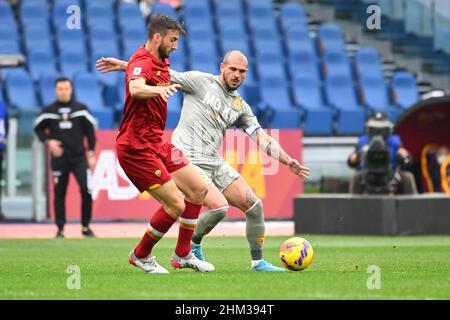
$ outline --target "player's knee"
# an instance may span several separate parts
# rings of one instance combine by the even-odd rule
[[[255,202],[245,210],[245,214],[248,216],[253,216],[262,217],[263,215],[263,204],[261,200],[257,198],[256,198]]]
[[[224,205],[219,207],[218,207],[214,209],[211,209],[210,212],[213,212],[216,216],[222,220],[226,217],[227,213],[228,213],[229,207],[228,205]]]
[[[243,210],[245,213],[255,211],[262,211],[263,209],[263,205],[261,199],[260,199],[255,196],[255,198],[250,201],[246,201]]]
[[[171,216],[173,217],[177,216],[177,217],[181,215],[185,210],[185,204],[182,198],[180,196],[180,199],[178,199],[175,201],[173,201],[168,204],[163,205],[164,210]]]
[[[187,194],[186,193],[186,198],[189,202],[197,204],[203,204],[205,198],[208,192],[207,186],[206,185],[192,190]]]

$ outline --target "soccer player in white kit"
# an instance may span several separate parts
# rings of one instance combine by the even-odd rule
[[[180,120],[173,134],[172,143],[183,152],[188,159],[195,165],[208,184],[208,193],[203,204],[208,210],[200,215],[192,240],[192,251],[199,259],[204,260],[201,244],[202,239],[226,216],[230,205],[236,207],[245,213],[246,219],[246,234],[250,247],[252,261],[251,266],[251,271],[284,271],[284,269],[274,266],[263,259],[263,249],[265,234],[264,214],[262,202],[236,170],[224,161],[219,152],[226,130],[234,125],[242,130],[253,139],[264,152],[281,163],[288,166],[291,172],[305,181],[309,175],[309,169],[287,154],[278,143],[261,128],[249,105],[244,101],[236,91],[245,79],[248,69],[248,61],[244,54],[238,51],[230,51],[225,56],[220,66],[220,75],[216,76],[207,73],[192,71],[180,73],[170,69],[172,83],[180,85],[180,90],[185,92]],[[127,62],[112,58],[103,58],[97,61],[97,68],[101,73],[126,69]]]

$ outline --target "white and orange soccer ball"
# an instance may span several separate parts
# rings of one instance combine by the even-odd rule
[[[314,256],[314,252],[312,246],[306,239],[298,237],[294,237],[285,241],[280,247],[279,256],[284,266],[288,269],[294,271],[299,271],[303,270],[312,264]]]

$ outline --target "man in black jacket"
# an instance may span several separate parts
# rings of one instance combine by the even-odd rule
[[[65,211],[65,199],[70,171],[74,174],[79,185],[82,199],[82,235],[89,237],[95,237],[89,226],[91,218],[92,202],[91,191],[88,185],[88,180],[95,165],[95,135],[96,121],[85,105],[72,100],[72,82],[67,78],[58,78],[55,82],[55,89],[57,100],[42,111],[35,121],[34,128],[35,132],[41,141],[46,143],[51,155],[51,165],[54,184],[54,200],[56,224],[58,228],[57,237],[60,238],[64,237]],[[84,141],[85,136],[87,138],[88,146],[87,159]]]

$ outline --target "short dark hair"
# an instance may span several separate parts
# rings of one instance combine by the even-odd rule
[[[59,82],[69,82],[71,85],[72,87],[72,82],[69,78],[65,77],[58,77],[55,81],[54,86],[56,87]]]
[[[179,31],[182,36],[184,36],[186,32],[185,31],[182,24],[173,19],[169,16],[164,14],[158,14],[151,17],[150,21],[147,28],[147,38],[150,39],[155,35],[153,34],[159,33],[163,36],[165,36],[168,30],[175,30]]]

